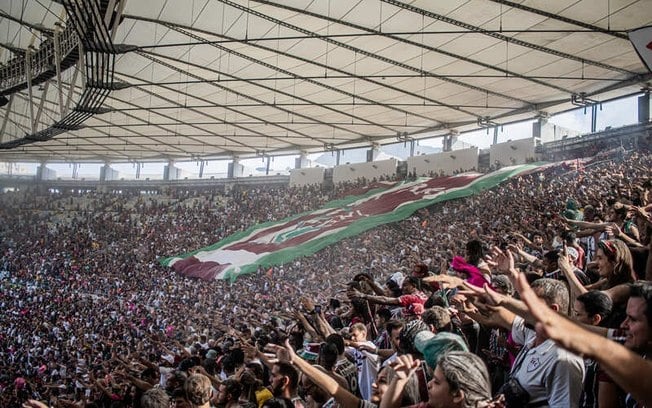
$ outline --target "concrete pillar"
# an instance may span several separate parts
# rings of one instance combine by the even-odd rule
[[[651,106],[650,103],[650,92],[646,92],[638,98],[638,122],[644,124],[650,121]]]
[[[108,181],[117,180],[119,177],[119,172],[110,167],[110,163],[106,163],[101,167],[100,172],[100,181]]]
[[[244,173],[244,166],[239,163],[239,157],[235,156],[234,156],[232,162],[228,164],[228,172],[227,177],[230,178],[235,178],[242,177]]]
[[[553,141],[556,139],[556,129],[554,125],[548,122],[548,117],[539,117],[539,119],[535,122],[533,124],[532,134],[535,139],[539,139],[541,143],[545,143]]]
[[[295,159],[295,169],[310,167],[311,162],[308,158],[308,153],[306,152],[301,152],[300,156]]]
[[[177,180],[180,178],[181,174],[181,170],[175,167],[174,165],[174,161],[173,160],[169,160],[167,165],[164,168],[164,180]]]
[[[57,179],[57,172],[47,167],[45,163],[41,163],[37,169],[37,173],[36,177],[38,181],[53,180]]]
[[[367,162],[373,162],[377,158],[380,153],[380,145],[378,144],[374,143],[371,148],[371,149],[367,151]]]
[[[453,149],[454,144],[457,142],[458,138],[458,133],[450,133],[445,135],[444,135],[442,143],[442,150],[445,152],[452,151]]]

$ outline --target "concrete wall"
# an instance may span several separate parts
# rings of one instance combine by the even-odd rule
[[[533,135],[539,138],[541,143],[545,144],[549,142],[580,136],[581,132],[559,126],[549,122],[547,119],[541,119],[537,122],[533,123]]]
[[[181,179],[182,175],[182,171],[178,168],[173,165],[167,165],[165,166],[164,167],[164,180],[176,180]]]
[[[323,184],[324,178],[325,168],[318,167],[316,168],[312,168],[290,169],[290,180],[289,185],[292,187],[301,187],[311,185],[319,185]]]
[[[354,181],[360,178],[365,178],[368,180],[382,176],[388,176],[393,177],[396,173],[398,161],[395,159],[390,159],[373,162],[350,164],[337,166],[333,170],[333,183],[337,184],[338,183],[348,181]]]
[[[119,178],[119,172],[107,165],[104,166],[100,168],[100,180],[103,181],[109,181],[118,180]]]
[[[454,171],[462,170],[467,171],[478,168],[478,156],[479,152],[477,147],[470,148],[419,156],[409,157],[407,161],[408,165],[408,172],[412,173],[416,170],[417,176],[428,176],[432,173],[438,176],[442,172],[446,175],[452,175]]]
[[[535,140],[532,138],[506,142],[497,144],[490,147],[490,164],[495,165],[497,160],[501,166],[508,166],[526,163],[526,159],[531,159],[536,157],[535,150]]]

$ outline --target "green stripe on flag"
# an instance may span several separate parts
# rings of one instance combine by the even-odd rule
[[[402,220],[408,217],[418,210],[441,202],[471,196],[496,186],[508,179],[523,173],[537,169],[546,163],[533,163],[524,165],[504,168],[473,180],[468,184],[462,187],[449,188],[433,198],[416,200],[400,205],[392,211],[382,214],[370,215],[357,219],[341,230],[331,234],[314,238],[294,247],[282,249],[257,258],[255,262],[242,266],[238,269],[234,267],[227,269],[222,278],[234,281],[238,276],[255,272],[260,265],[266,267],[287,263],[299,257],[312,255],[325,247],[349,237],[357,235],[381,225]],[[278,221],[269,222],[253,226],[244,231],[236,233],[210,246],[183,255],[167,258],[160,261],[162,265],[168,266],[173,259],[185,258],[201,252],[208,252],[216,250],[254,234],[258,230],[284,224],[303,216],[327,209],[345,208],[359,200],[383,193],[390,188],[378,188],[357,196],[351,196],[344,199],[329,202],[319,210],[307,212]],[[274,238],[276,243],[281,242],[316,228],[310,226],[300,227]],[[391,187],[392,191],[402,185],[415,185],[419,181],[398,183]]]

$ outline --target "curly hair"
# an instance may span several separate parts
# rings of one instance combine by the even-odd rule
[[[206,404],[210,400],[211,394],[211,382],[207,376],[200,374],[193,374],[185,381],[184,388],[188,401],[194,406],[200,406]]]

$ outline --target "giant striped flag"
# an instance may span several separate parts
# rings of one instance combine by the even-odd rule
[[[182,275],[204,279],[225,279],[234,280],[240,275],[255,272],[259,266],[269,267],[289,262],[298,257],[310,255],[329,245],[348,237],[356,235],[380,225],[405,219],[417,210],[435,203],[468,196],[493,187],[514,176],[538,170],[544,167],[537,163],[518,166],[506,167],[490,174],[470,173],[440,178],[421,178],[414,181],[401,182],[389,187],[375,189],[363,194],[328,203],[323,208],[281,220],[256,225],[242,232],[234,234],[212,245],[190,253],[164,259],[160,263],[171,267]]]

